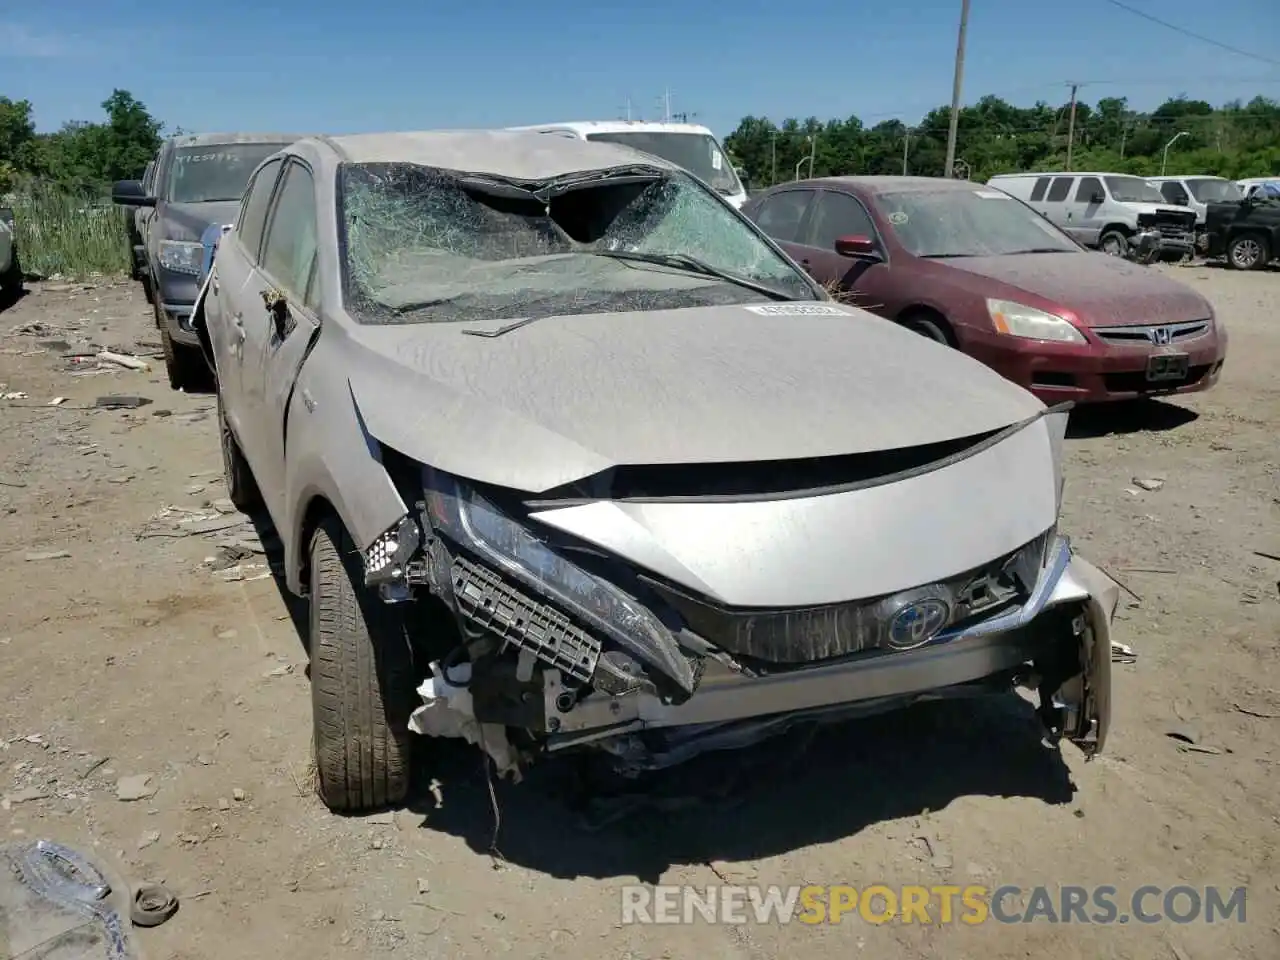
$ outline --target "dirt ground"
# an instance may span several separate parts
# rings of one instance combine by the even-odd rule
[[[478,752],[443,751],[408,808],[361,819],[330,816],[310,789],[310,706],[302,639],[252,528],[224,504],[213,397],[170,392],[157,358],[147,373],[70,358],[91,343],[146,354],[157,347],[148,309],[135,285],[42,284],[0,317],[0,840],[48,837],[92,851],[132,881],[164,880],[183,901],[174,919],[137,937],[151,958],[493,957],[671,958],[864,957],[1253,958],[1280,957],[1280,659],[1280,563],[1253,551],[1280,554],[1280,274],[1159,267],[1207,294],[1231,333],[1230,352],[1221,385],[1204,395],[1075,418],[1069,448],[1064,526],[1079,548],[1126,586],[1115,637],[1138,653],[1136,662],[1114,665],[1116,713],[1106,756],[1086,764],[1072,746],[1049,752],[1025,714],[1006,704],[938,704],[822,732],[803,750],[789,740],[738,758],[694,761],[659,803],[592,831],[552,770],[496,792],[500,831]],[[623,926],[619,887],[634,883],[1093,885],[1248,887],[1245,924],[1010,925],[869,924],[854,916],[837,925]],[[93,407],[102,395],[136,395],[152,402],[132,410]]]

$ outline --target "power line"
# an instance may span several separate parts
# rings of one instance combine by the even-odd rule
[[[1121,0],[1106,0],[1110,4],[1130,13],[1196,40],[1204,42],[1230,52],[1276,66],[1280,66],[1280,61],[1252,52],[1241,49],[1168,22],[1129,5]]]

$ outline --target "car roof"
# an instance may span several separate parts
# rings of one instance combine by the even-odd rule
[[[931,192],[980,188],[982,184],[972,181],[938,177],[886,176],[837,176],[780,184],[779,187],[798,186],[809,188],[852,188],[874,193],[897,192]]]
[[[520,131],[498,130],[456,130],[365,134],[316,138],[294,145],[298,151],[308,144],[323,145],[345,163],[402,163],[533,181],[543,180],[574,173],[637,164],[671,170],[680,169],[666,160],[621,145]]]
[[[574,121],[561,121],[531,125],[514,126],[506,129],[517,131],[538,131],[550,129],[558,129],[571,130],[585,135],[589,133],[658,132],[700,134],[711,134],[710,128],[695,124],[647,121],[612,120],[605,121],[595,120],[576,120]]]
[[[248,132],[216,132],[212,133],[188,134],[173,137],[170,141],[175,148],[210,146],[219,145],[269,143],[292,143],[311,135],[302,133]]]
[[[1172,176],[1155,176],[1143,178],[1151,181],[1160,182],[1192,180],[1211,180],[1229,182],[1227,178],[1214,175],[1176,175]]]
[[[1091,176],[1096,177],[1128,177],[1143,180],[1158,179],[1134,174],[1121,173],[1113,171],[1040,171],[1036,172],[1028,172],[993,175],[989,180],[1020,178],[1033,178],[1066,176],[1079,177]],[[1182,178],[1169,178],[1173,179],[1184,179]]]

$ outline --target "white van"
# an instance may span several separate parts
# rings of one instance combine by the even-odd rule
[[[1141,233],[1155,229],[1160,235],[1159,253],[1187,255],[1194,253],[1196,212],[1187,207],[1170,204],[1155,185],[1146,179],[1130,175],[1100,172],[1050,172],[996,175],[987,183],[1025,202],[1084,245],[1112,255],[1123,256],[1128,252],[1130,240]]]
[[[722,146],[707,127],[691,124],[616,120],[612,121],[569,121],[508,128],[574,137],[591,141],[603,141],[621,144],[658,156],[689,171],[713,188],[735,207],[741,208],[747,198],[746,190],[738,173],[732,166]]]

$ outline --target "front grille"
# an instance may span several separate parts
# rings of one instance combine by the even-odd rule
[[[1037,582],[1055,533],[1052,529],[1026,545],[979,568],[939,583],[885,596],[820,607],[763,611],[719,608],[690,597],[663,592],[686,621],[689,629],[731,654],[767,665],[808,664],[876,649],[894,649],[888,638],[893,615],[906,603],[929,598],[941,599],[948,605],[949,615],[942,629],[951,629],[1024,603]]]
[[[1195,218],[1194,213],[1169,210],[1162,210],[1152,214],[1138,215],[1137,221],[1139,228],[1155,228],[1165,241],[1181,241],[1192,242],[1194,238]]]
[[[1137,325],[1114,327],[1095,327],[1089,331],[1105,342],[1121,345],[1137,345],[1181,343],[1206,335],[1211,327],[1211,321],[1207,319],[1170,324]]]

